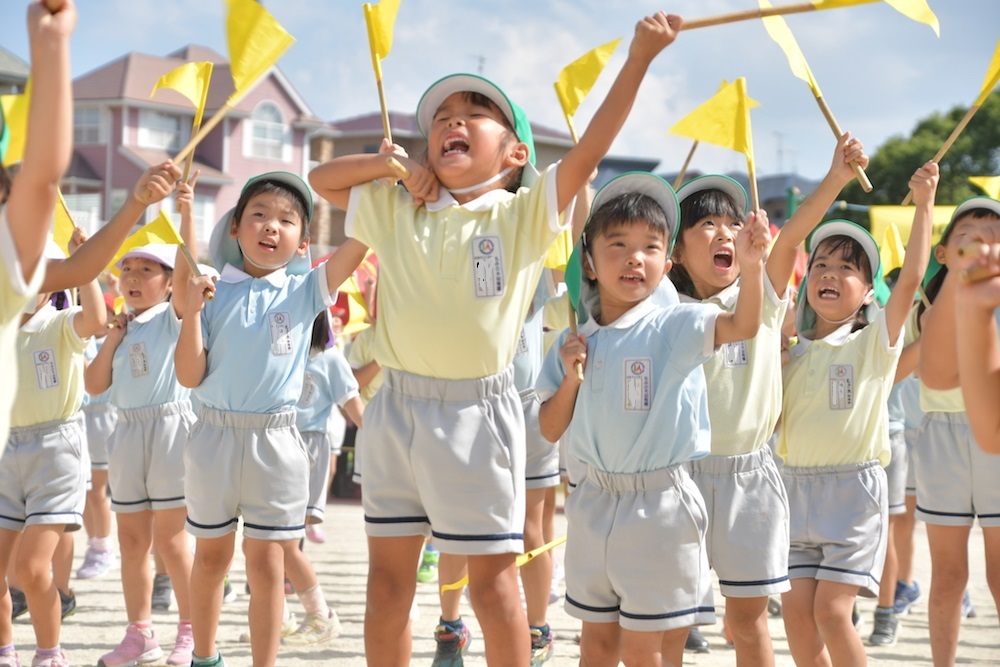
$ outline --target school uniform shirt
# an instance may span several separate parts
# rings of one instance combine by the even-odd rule
[[[46,304],[19,329],[16,341],[17,371],[20,381],[11,418],[11,427],[21,427],[68,419],[79,411],[83,397],[83,353],[89,340],[78,335],[73,324],[74,317],[83,310],[75,307],[60,311],[50,304]]]
[[[346,359],[338,348],[331,347],[318,354],[312,355],[307,359],[301,395],[296,406],[296,424],[299,432],[326,432],[328,420],[334,404],[342,407],[352,398],[359,395],[358,384]]]
[[[513,362],[514,376],[514,385],[519,392],[534,388],[544,360],[543,347],[543,325],[545,306],[548,295],[548,290],[544,280],[540,280],[532,300],[527,318],[520,332]]]
[[[107,337],[98,338],[94,337],[90,341],[84,351],[84,357],[86,362],[92,362],[100,351]],[[83,406],[109,403],[110,397],[110,386],[109,389],[97,395],[92,395],[88,393],[84,393]]]
[[[495,375],[512,364],[520,331],[542,271],[546,253],[565,223],[567,217],[557,212],[556,165],[550,166],[532,188],[520,188],[516,194],[497,189],[461,206],[443,189],[438,201],[416,206],[404,188],[373,182],[352,187],[345,222],[345,233],[370,247],[379,257],[379,319],[375,334],[375,359],[384,367],[441,379],[470,379]]]
[[[0,204],[0,369],[14,369],[16,364],[15,343],[21,315],[25,307],[36,295],[44,277],[46,261],[40,261],[29,281],[24,280],[22,270],[9,227],[5,208]],[[18,391],[18,379],[15,373],[8,371],[0,385],[0,455],[5,447],[11,422],[11,409]]]
[[[606,326],[597,325],[593,317],[579,327],[579,333],[586,336],[588,350],[584,384],[580,387],[569,432],[569,454],[584,464],[612,473],[644,473],[709,455],[711,442],[707,395],[703,365],[714,353],[715,322],[720,309],[708,304],[683,304],[661,307],[646,299]],[[542,402],[554,395],[566,373],[559,351],[569,332],[565,330],[549,351],[536,387]]]
[[[374,345],[376,324],[368,327],[357,334],[347,350],[347,359],[351,367],[356,370],[362,368],[374,360]],[[383,375],[380,368],[367,385],[359,390],[363,402],[367,405],[375,395],[383,383]]]
[[[782,398],[781,369],[781,328],[788,304],[788,299],[780,299],[765,273],[762,321],[757,333],[752,339],[723,345],[703,367],[708,388],[709,415],[712,427],[712,456],[732,456],[753,452],[764,446],[773,433],[780,415]],[[701,303],[715,304],[725,312],[734,312],[739,292],[739,280]],[[681,302],[697,302],[690,297],[681,295]]]
[[[887,403],[904,338],[902,331],[893,347],[889,345],[885,313],[883,309],[867,327],[853,333],[849,322],[821,340],[811,340],[800,334],[799,343],[791,348],[791,361],[785,366],[783,375],[784,387],[782,421],[776,454],[790,467],[816,467],[858,464],[877,459],[884,468],[890,463],[890,456]]]
[[[112,366],[111,403],[119,408],[128,409],[160,405],[188,399],[191,391],[178,383],[174,366],[174,354],[180,330],[181,324],[169,302],[162,302],[136,316],[128,323],[125,336],[114,352]]]
[[[213,300],[206,302],[202,315],[203,344],[208,353],[206,374],[199,386],[193,390],[193,396],[204,406],[218,410],[251,413],[272,413],[293,408],[301,395],[313,321],[319,312],[334,304],[327,284],[325,267],[321,266],[304,275],[288,275],[282,268],[261,278],[254,278],[228,263],[222,271]]]

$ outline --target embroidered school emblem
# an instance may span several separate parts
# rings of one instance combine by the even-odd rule
[[[474,293],[476,298],[491,298],[503,296],[505,287],[505,279],[501,245],[499,236],[491,235],[474,237],[471,244]]]

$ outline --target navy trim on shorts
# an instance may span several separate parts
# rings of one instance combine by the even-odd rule
[[[938,516],[948,516],[968,518],[975,518],[975,513],[958,513],[938,511],[931,510],[923,508],[918,504],[916,507],[917,510],[926,514]]]
[[[561,475],[557,472],[552,474],[537,476],[526,476],[526,481],[542,480],[546,479],[557,478]]]
[[[136,505],[151,502],[151,499],[148,498],[140,500],[132,501],[126,501],[116,500],[113,496],[110,500],[111,504],[126,505],[124,506],[132,505]]]
[[[712,605],[711,607],[697,607],[685,610],[660,614],[635,614],[626,612],[623,610],[619,610],[619,614],[623,617],[638,620],[656,620],[674,618],[687,615],[701,613],[715,613],[715,609]]]
[[[440,533],[432,530],[432,536],[437,538],[458,541],[484,541],[519,540],[523,540],[523,533],[490,534],[482,535],[463,535]]]
[[[1000,513],[996,513],[984,514],[981,513],[977,515],[980,519],[985,518],[1000,518]]]
[[[208,530],[222,528],[237,522],[238,518],[233,518],[222,523],[218,524],[202,524],[195,522],[188,517],[185,522],[193,527]]]
[[[735,581],[719,580],[720,585],[737,586],[758,586],[779,583],[788,581],[789,577],[787,575],[780,577],[766,580],[746,581],[747,582],[739,581]]]
[[[0,514],[0,519],[8,520],[20,523],[25,523],[26,520],[5,515]]]
[[[789,570],[807,568],[812,568],[857,575],[867,577],[877,584],[881,585],[879,580],[874,577],[870,572],[852,570],[844,568],[840,568],[816,564],[789,565]]]
[[[66,511],[46,512],[37,512],[26,515],[26,519],[29,518],[39,516],[53,516],[68,515],[82,518],[82,514],[71,510]]]
[[[577,607],[586,611],[602,613],[619,612],[620,608],[619,606],[607,607],[596,607],[582,604],[574,600],[567,594],[565,598],[567,602]]]
[[[258,530],[271,531],[291,531],[302,530],[306,527],[304,523],[296,526],[280,526],[282,527],[266,526],[244,522],[244,528],[253,528]]]
[[[429,518],[425,516],[397,517],[386,518],[380,517],[372,517],[366,514],[364,517],[365,522],[370,523],[382,524],[399,523],[429,523]]]
[[[184,500],[186,496],[182,495],[182,496],[166,498],[151,498],[148,500],[152,503],[156,503],[173,502],[180,500]]]

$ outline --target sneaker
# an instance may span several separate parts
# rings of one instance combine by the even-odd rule
[[[531,641],[531,656],[530,667],[539,667],[550,659],[553,653],[553,641],[554,637],[548,624],[542,627],[530,627]]]
[[[342,628],[338,617],[335,611],[331,609],[327,618],[323,618],[317,614],[307,614],[301,625],[292,633],[280,640],[283,645],[296,646],[310,646],[326,644],[339,636]]]
[[[456,627],[446,624],[437,625],[434,635],[437,646],[432,667],[463,667],[463,657],[471,645],[471,634],[467,626],[463,623],[460,627]]]
[[[101,657],[98,663],[98,667],[131,667],[160,661],[163,657],[163,652],[153,634],[153,630],[148,628],[142,629],[130,623],[122,641],[114,650]]]
[[[316,525],[310,524],[306,526],[305,531],[306,538],[311,542],[315,544],[321,544],[325,543],[326,539],[324,532]]]
[[[75,613],[77,606],[75,594],[71,589],[67,594],[57,588],[61,605],[61,619],[65,619]]]
[[[417,581],[421,583],[426,583],[434,580],[437,574],[438,563],[440,555],[438,551],[433,549],[426,548],[423,550],[422,559],[417,574]]]
[[[852,623],[856,630],[860,633],[863,625],[863,619],[859,611],[858,603],[855,601],[852,611]]]
[[[196,659],[192,657],[191,666],[194,667],[225,667],[225,663],[220,653],[218,652],[213,658],[207,659]]]
[[[9,592],[11,597],[12,607],[12,620],[21,616],[28,612],[25,594],[19,589],[9,587]]]
[[[40,655],[36,652],[31,663],[31,667],[69,667],[70,664],[64,652],[60,650],[59,654],[53,655]]]
[[[868,641],[869,645],[874,646],[892,646],[896,644],[897,634],[899,623],[899,616],[891,609],[886,609],[876,608],[874,616],[874,625],[872,633]]]
[[[897,581],[896,585],[894,603],[894,610],[897,615],[902,616],[907,614],[915,603],[919,600],[921,594],[919,586],[915,580],[912,585],[901,581]]]
[[[21,667],[18,655],[12,646],[11,649],[7,652],[0,654],[0,667]]]
[[[685,644],[685,651],[697,653],[710,653],[710,646],[708,642],[697,627],[691,627]]]
[[[84,557],[84,562],[77,572],[77,578],[82,579],[86,579],[101,578],[118,565],[117,558],[112,551],[98,551],[89,546]]]
[[[168,611],[171,606],[173,593],[172,584],[169,575],[163,574],[155,574],[154,579],[151,606],[153,610],[164,611]]]
[[[167,665],[188,667],[191,664],[194,644],[192,627],[190,623],[179,623],[177,627],[177,633],[174,646],[166,662]]]
[[[237,593],[235,589],[231,586],[228,575],[224,578],[223,591],[224,593],[223,598],[223,602],[231,602],[237,600]]]
[[[283,620],[280,632],[280,637],[283,638],[287,637],[296,631],[298,627],[295,615],[291,613],[288,618]],[[249,630],[239,635],[239,642],[248,643],[251,641]]]
[[[767,612],[771,617],[780,618],[782,615],[782,604],[780,599],[776,596],[770,596],[767,605]]]
[[[961,612],[961,618],[977,618],[977,613],[976,609],[972,603],[968,591],[966,590],[962,599]]]

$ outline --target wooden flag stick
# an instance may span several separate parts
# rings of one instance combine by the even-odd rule
[[[385,138],[392,144],[392,136],[389,117],[385,95],[384,87],[382,79],[380,77],[377,81],[377,87],[378,91]]]
[[[675,190],[680,187],[695,152],[699,144],[699,140],[695,140],[689,152],[673,185]]]
[[[822,112],[834,134],[838,140],[843,136],[843,132],[832,113],[824,98],[816,94],[815,98]],[[871,192],[873,187],[863,168],[857,161],[852,161],[851,166],[855,174],[856,178],[865,192]]]
[[[940,161],[951,147],[979,109],[979,105],[973,105],[967,112],[932,160],[936,163]],[[901,204],[905,206],[910,204],[912,200],[912,191],[909,191]]]
[[[387,165],[392,169],[400,180],[405,180],[410,178],[411,174],[410,170],[401,163],[393,156],[388,156],[386,160]]]
[[[751,160],[748,155],[748,176],[752,209],[755,212],[760,209],[759,196],[755,172],[755,168],[752,158]]]
[[[173,159],[175,165],[185,159],[194,149],[223,119],[235,106],[237,100],[230,98],[207,122],[203,124],[197,132]]]
[[[765,9],[760,8],[696,19],[689,19],[684,21],[681,30],[687,30],[762,18],[770,16],[776,16],[814,11],[821,9],[837,8],[837,5],[818,8],[810,2],[802,3],[772,7]],[[877,2],[881,0],[857,0],[854,4],[864,4]]]

